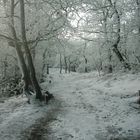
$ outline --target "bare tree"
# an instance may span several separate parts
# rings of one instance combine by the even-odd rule
[[[27,41],[26,35],[25,22],[25,11],[24,4],[24,0],[20,0],[19,3],[20,1],[20,13],[21,17],[20,15],[21,23],[21,28],[22,40],[25,52],[27,59],[28,64],[31,78],[32,82],[33,85],[36,93],[36,98],[42,100],[42,94],[41,89],[37,80],[36,75],[35,69],[34,66],[32,59],[32,58],[29,48]]]
[[[116,40],[112,46],[113,50],[113,51],[117,56],[120,61],[124,66],[125,68],[130,70],[132,68],[130,66],[126,61],[121,53],[118,48],[118,46],[120,42],[121,36],[120,35],[121,29],[120,24],[121,26],[121,21],[119,13],[116,7],[116,3],[113,4],[111,0],[108,0],[110,4],[112,7],[112,8],[114,11],[116,17],[117,23],[117,30],[116,34],[117,36]]]
[[[15,5],[14,0],[11,0],[10,9],[10,14],[9,23],[8,25],[11,32],[12,38],[12,43],[16,50],[20,66],[20,67],[22,74],[22,78],[24,82],[24,88],[23,86],[24,91],[28,91],[29,90],[30,80],[29,74],[28,71],[24,58],[23,53],[21,49],[21,45],[18,43],[18,39],[16,33],[16,31],[14,25],[15,25],[14,20],[14,9]],[[4,4],[6,5],[6,3],[4,0]]]

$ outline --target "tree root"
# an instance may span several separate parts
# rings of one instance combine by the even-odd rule
[[[52,95],[49,91],[45,91],[42,97],[43,97],[43,101],[45,101],[46,105],[49,101],[50,100],[54,98],[53,93]]]

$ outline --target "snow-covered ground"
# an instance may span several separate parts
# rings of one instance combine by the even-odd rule
[[[14,98],[14,97],[10,99],[5,101],[5,103],[0,103],[0,140],[16,140],[20,139],[25,140],[79,140],[140,140],[140,109],[136,102],[137,97],[136,93],[140,88],[140,74],[128,74],[123,73],[111,74],[99,77],[97,73],[95,72],[84,74],[73,73],[69,74],[60,74],[54,70],[50,75],[50,79],[53,79],[49,86],[50,88],[50,92],[54,94],[55,100],[51,101],[47,106],[33,103],[30,105],[26,103],[27,99],[22,97]],[[48,86],[48,82],[41,84],[44,88]]]

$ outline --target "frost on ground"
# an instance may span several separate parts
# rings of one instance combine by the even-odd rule
[[[80,74],[76,73],[59,75],[59,74],[53,72],[50,77],[53,78],[51,85],[50,92],[54,94],[55,100],[51,101],[47,106],[44,106],[33,104],[30,105],[26,103],[26,99],[21,97],[8,99],[4,103],[0,103],[0,139],[7,140],[16,140],[20,139],[24,140],[28,139],[29,140],[80,140],[140,140],[140,109],[136,102],[137,97],[136,93],[139,89],[140,79],[140,74],[126,74],[122,73],[118,74],[110,74],[100,77],[94,72],[86,74]],[[41,84],[45,88],[48,84],[47,83]]]
[[[34,99],[32,99],[31,104],[29,104],[27,103],[27,99],[26,97],[18,96],[20,97],[15,98],[17,97],[10,98],[9,100],[5,100],[5,102],[4,103],[0,103],[0,140],[18,140],[22,139],[24,140],[26,137],[24,133],[24,131],[34,124],[36,124],[38,119],[42,118],[45,116],[47,117],[49,111],[55,109],[55,106],[56,102],[54,105],[53,101],[47,106],[42,103],[40,105],[39,101],[38,103],[34,102]]]

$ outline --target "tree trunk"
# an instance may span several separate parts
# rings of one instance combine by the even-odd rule
[[[108,73],[112,73],[113,72],[112,63],[112,58],[111,49],[109,49],[108,52],[109,64],[108,69]]]
[[[20,46],[17,41],[16,30],[15,32],[14,23],[14,0],[11,0],[11,17],[9,27],[11,31],[11,33],[13,37],[14,41],[13,43],[16,50],[17,55],[20,67],[20,69],[22,74],[22,78],[24,82],[24,87],[23,87],[25,92],[27,92],[29,89],[30,80],[28,71],[24,58],[23,53]]]
[[[70,74],[71,70],[71,67],[70,56],[68,60],[69,62],[68,67],[68,71]]]
[[[101,72],[103,68],[103,67],[102,54],[100,47],[99,50],[100,59],[98,60],[100,60],[99,63],[100,61],[99,68]]]
[[[113,49],[114,54],[115,53],[119,60],[123,65],[125,69],[129,69],[130,71],[131,67],[130,66],[123,57],[123,56],[120,51],[119,52],[118,46],[120,42],[120,33],[121,29],[120,31],[121,26],[120,28],[121,21],[120,20],[120,16],[117,9],[116,8],[115,4],[114,6],[111,0],[108,0],[110,3],[112,7],[113,8],[116,15],[117,23],[117,37],[116,42],[112,45]]]
[[[49,74],[49,64],[47,64],[47,74]]]
[[[64,57],[65,68],[65,72],[66,74],[68,69],[67,62],[67,57],[65,55]]]
[[[62,72],[62,56],[60,52],[60,75]]]
[[[46,48],[43,53],[43,57],[42,55],[43,59],[42,62],[43,60],[42,71],[41,79],[43,80],[44,76],[44,72],[46,65],[46,61],[45,63],[46,56],[47,48]]]
[[[138,21],[137,22],[139,34],[140,34],[140,0],[136,0],[137,8],[137,15]]]
[[[76,66],[74,64],[73,68],[73,72],[76,72]]]
[[[3,78],[6,79],[7,75],[7,66],[8,68],[7,59],[7,55],[3,61],[4,69]]]
[[[87,59],[84,55],[85,65],[85,73],[87,73],[88,72],[87,67]]]
[[[139,36],[138,39],[138,43],[140,44],[140,0],[136,0],[137,8],[137,20],[138,32]],[[140,61],[139,62],[140,59],[140,54],[139,54],[140,49],[140,45],[139,45],[138,46],[137,51],[138,53],[136,53],[137,59],[139,63]]]
[[[35,60],[36,52],[36,47],[34,47],[31,49],[31,53],[33,60]]]
[[[37,80],[35,70],[33,63],[31,54],[29,48],[26,37],[25,22],[25,17],[24,0],[19,0],[20,4],[20,10],[21,18],[20,16],[21,24],[21,31],[23,44],[25,51],[25,52],[27,59],[28,64],[30,72],[30,76],[31,76],[32,83],[36,92],[36,99],[38,99],[42,100],[42,94],[41,89]]]
[[[69,63],[68,71],[70,74],[71,70],[71,64]]]
[[[104,29],[105,35],[104,33],[105,42],[108,42],[108,38],[107,27],[107,23],[108,11],[103,11],[103,15],[104,19],[103,17],[104,21],[104,25],[103,23],[104,27]],[[108,52],[108,61],[109,63],[107,67],[108,71],[107,69],[108,73],[112,73],[113,69],[111,64],[112,58],[112,56],[110,47],[109,45]],[[100,57],[101,55],[101,51],[99,51],[100,53]]]

